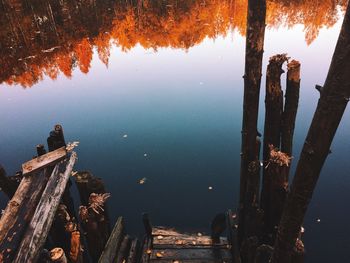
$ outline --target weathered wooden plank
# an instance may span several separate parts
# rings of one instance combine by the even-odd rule
[[[72,153],[69,159],[59,163],[55,167],[42,195],[33,217],[23,238],[14,261],[16,263],[25,262],[30,263],[36,261],[41,249],[45,242],[55,216],[58,205],[65,190],[68,181],[73,169],[73,167],[77,158],[75,152]]]
[[[171,249],[185,249],[183,250],[190,249],[231,249],[231,245],[226,244],[222,244],[204,245],[177,245],[165,244],[162,244],[158,245],[153,245],[153,248],[156,249],[160,250]]]
[[[3,214],[0,220],[0,257],[3,262],[12,262],[15,251],[19,245],[22,237],[33,215],[52,170],[51,167],[35,173],[28,177],[23,177],[13,198],[9,201]]]
[[[67,152],[65,147],[62,147],[58,149],[48,153],[42,155],[27,162],[23,164],[22,165],[22,169],[23,175],[28,175],[26,174],[32,173],[39,170],[51,165],[63,159],[67,156]]]
[[[107,263],[114,262],[114,260],[120,247],[124,234],[124,225],[123,218],[119,217],[111,234],[103,251],[98,262],[101,263]]]
[[[152,228],[152,235],[155,236],[161,235],[162,236],[175,236],[180,235],[182,234],[172,228],[168,228],[160,226],[157,226]]]
[[[202,260],[200,259],[209,260],[207,259],[216,260],[229,260],[232,258],[229,250],[227,249],[185,249],[187,250],[179,249],[169,249],[163,250],[153,249],[151,255],[151,262],[155,259],[163,259],[179,260],[180,262],[183,260]]]
[[[211,237],[207,236],[187,235],[179,234],[181,235],[173,236],[164,236],[160,235],[158,236],[154,236],[153,243],[154,246],[161,245],[173,245],[192,246],[199,246],[197,245],[206,246],[212,246],[213,244]],[[220,240],[220,245],[226,245],[228,244],[227,239],[228,238],[221,237]]]

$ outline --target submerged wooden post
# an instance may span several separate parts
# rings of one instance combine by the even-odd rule
[[[281,221],[280,222],[272,259],[272,263],[290,263],[293,250],[296,244],[300,229],[307,209],[323,165],[329,153],[330,147],[349,100],[350,94],[350,4],[348,4],[344,20],[326,80],[310,127],[305,141],[286,203]]]
[[[245,235],[245,214],[247,209],[252,205],[246,200],[247,196],[246,192],[249,179],[248,171],[250,163],[256,161],[256,151],[255,147],[256,141],[260,89],[262,70],[262,59],[263,55],[265,30],[266,8],[266,0],[248,0],[248,13],[247,20],[246,43],[245,68],[244,81],[244,93],[243,110],[242,133],[241,158],[240,181],[239,212],[239,224],[238,239],[240,244]]]
[[[87,206],[88,204],[91,193],[102,194],[106,193],[105,187],[102,179],[94,176],[89,172],[87,171],[80,171],[74,176],[75,178],[75,182],[77,186],[80,198],[81,204]]]
[[[86,234],[86,238],[88,245],[89,253],[94,261],[95,262],[98,260],[107,242],[110,233],[109,228],[109,222],[105,217],[104,213],[105,201],[109,198],[110,194],[109,193],[99,194],[92,193],[89,198],[89,202],[88,206],[80,206],[79,211],[79,215],[83,229]]]
[[[270,158],[270,144],[279,149],[281,138],[281,124],[283,108],[283,94],[280,77],[283,72],[282,67],[283,63],[288,60],[286,54],[279,54],[270,58],[269,63],[267,68],[266,81],[265,110],[264,138],[263,143],[263,157],[264,165],[261,198],[261,207],[264,212],[264,224],[266,225],[269,219],[268,216],[271,212],[270,201],[271,183],[274,179],[273,175],[269,173],[271,170],[265,168]]]

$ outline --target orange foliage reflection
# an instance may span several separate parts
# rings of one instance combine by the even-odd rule
[[[89,0],[3,0],[0,6],[0,13],[5,15],[0,16],[0,83],[19,84],[25,87],[29,87],[41,80],[45,75],[55,80],[60,72],[68,78],[72,76],[73,68],[78,67],[84,74],[89,72],[94,48],[103,63],[108,67],[111,45],[117,45],[124,51],[128,51],[138,44],[145,48],[157,49],[163,47],[186,49],[200,43],[207,37],[213,39],[220,35],[225,36],[228,32],[236,30],[241,34],[245,34],[247,0],[129,0],[123,1],[109,0],[103,1]],[[304,24],[307,43],[311,43],[317,36],[319,31],[322,27],[330,27],[335,24],[338,19],[339,10],[343,12],[348,0],[324,0],[320,1],[308,0],[268,0],[267,11],[267,26],[272,27],[284,26],[291,27],[297,24]]]

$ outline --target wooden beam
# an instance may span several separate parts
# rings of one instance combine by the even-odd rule
[[[241,136],[242,134],[241,155],[240,182],[239,209],[239,220],[238,239],[240,244],[246,235],[245,231],[246,211],[250,206],[246,199],[247,195],[246,196],[247,185],[250,179],[249,172],[250,163],[256,161],[256,151],[255,147],[256,143],[259,104],[260,88],[262,72],[262,61],[264,49],[265,26],[266,14],[266,0],[248,0],[246,40],[245,65],[244,84],[243,115]]]
[[[27,263],[36,262],[41,249],[45,242],[55,216],[57,208],[59,204],[73,169],[73,167],[77,158],[75,152],[72,153],[69,159],[59,163],[55,167],[43,193],[29,226],[23,238],[15,258],[14,263],[27,262]]]
[[[9,201],[3,214],[0,220],[0,256],[3,262],[12,262],[15,251],[19,245],[22,237],[33,215],[52,170],[51,167],[32,174],[30,177],[23,177],[13,198]]]
[[[98,262],[101,263],[105,263],[114,262],[114,260],[120,247],[124,234],[124,222],[122,217],[119,217],[111,234],[104,249]]]
[[[295,247],[304,218],[318,180],[322,168],[329,154],[331,145],[350,98],[350,12],[350,4],[348,4],[343,23],[326,80],[311,124],[303,147],[290,190],[287,198],[282,217],[280,222],[271,263],[278,263],[282,262],[287,263],[291,262],[291,256]]]
[[[23,164],[22,165],[22,171],[23,175],[27,175],[34,172],[54,164],[63,159],[67,156],[67,152],[65,147],[62,147],[58,149],[48,153],[42,155],[27,162]]]

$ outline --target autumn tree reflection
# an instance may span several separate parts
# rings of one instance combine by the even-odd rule
[[[108,66],[111,46],[115,45],[127,52],[138,44],[145,48],[155,49],[165,47],[187,49],[202,42],[206,38],[215,38],[236,30],[243,35],[246,27],[246,12],[247,0],[130,0],[124,1],[108,0],[104,1],[90,0],[1,0],[0,5],[0,44],[0,83],[19,84],[25,87],[29,87],[41,80],[45,76],[55,79],[60,73],[71,78],[73,69],[77,67],[84,73],[89,72],[94,48],[103,63]],[[305,29],[306,42],[310,43],[317,37],[319,30],[323,27],[330,27],[337,21],[339,12],[345,8],[347,0],[325,0],[321,1],[305,0],[288,1],[284,0],[269,0],[267,8],[267,23],[269,27],[287,26],[291,27],[297,24],[303,24]]]

